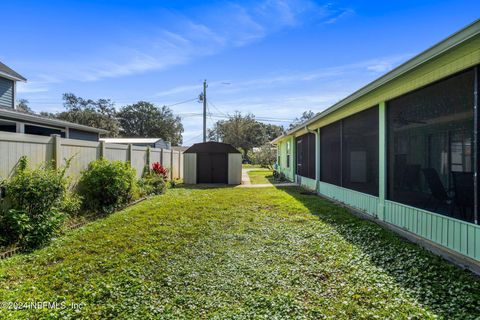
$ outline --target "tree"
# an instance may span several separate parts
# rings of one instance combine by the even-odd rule
[[[118,135],[119,131],[119,124],[116,118],[116,113],[114,103],[109,99],[100,99],[96,100],[88,99],[84,99],[71,93],[65,93],[63,96],[63,104],[66,110],[62,112],[54,114],[42,113],[42,115],[53,117],[62,120],[102,129],[109,131],[108,135],[114,137]]]
[[[35,113],[29,106],[29,101],[26,99],[19,99],[16,106],[16,110],[20,112],[31,114],[35,114]]]
[[[276,125],[272,124],[263,124],[265,127],[267,139],[267,141],[271,141],[278,137],[284,133],[284,128],[281,126]]]
[[[315,115],[315,113],[313,111],[309,110],[303,112],[301,117],[298,118],[298,116],[289,126],[289,130],[290,130],[298,126],[304,122],[314,117]]]
[[[150,102],[140,101],[134,104],[122,107],[117,114],[121,128],[121,133],[123,136],[134,137],[157,137],[170,142],[174,145],[180,145],[182,142],[182,134],[184,130],[180,117],[174,115],[171,109],[166,106],[159,108]]]
[[[243,116],[240,112],[235,112],[234,116],[230,116],[228,120],[223,120],[216,122],[213,129],[209,131],[209,139],[211,140],[220,141],[231,144],[235,147],[240,149],[243,151],[244,159],[248,159],[248,152],[254,147],[258,147],[269,141],[269,137],[267,133],[267,125],[260,122],[256,121],[254,115],[250,114]],[[273,130],[271,126],[268,130]]]
[[[256,151],[251,153],[250,159],[252,160],[252,164],[260,165],[262,167],[266,168],[273,169],[273,164],[275,163],[277,154],[276,150],[273,146],[269,144],[266,144],[260,147]]]

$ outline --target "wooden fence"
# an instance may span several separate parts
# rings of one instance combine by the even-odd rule
[[[116,144],[107,144],[103,142],[95,142],[62,138],[57,135],[49,137],[25,134],[4,132],[0,132],[0,181],[11,176],[19,160],[22,156],[26,156],[32,166],[37,166],[45,162],[53,160],[58,164],[64,164],[66,159],[72,158],[71,164],[69,168],[69,174],[74,180],[78,178],[82,171],[86,169],[89,163],[102,157],[111,160],[129,161],[136,172],[139,179],[145,167],[150,165],[155,162],[159,162],[169,170],[169,179],[183,178],[183,153],[178,151],[137,146]]]

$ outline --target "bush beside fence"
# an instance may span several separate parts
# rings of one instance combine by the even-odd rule
[[[158,162],[169,170],[169,179],[183,179],[183,154],[179,151],[118,144],[107,144],[103,142],[95,142],[62,138],[58,136],[47,137],[34,135],[4,132],[0,132],[0,181],[11,176],[20,158],[24,156],[28,158],[32,166],[38,165],[54,160],[60,166],[64,165],[66,160],[72,158],[68,171],[68,175],[74,180],[78,179],[81,172],[87,168],[90,162],[103,158],[111,160],[129,161],[135,170],[137,178],[141,177],[145,166],[149,167],[153,162]]]

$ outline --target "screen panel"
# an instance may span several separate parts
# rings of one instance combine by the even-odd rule
[[[301,176],[310,178],[315,180],[315,154],[316,150],[315,145],[315,133],[309,133],[296,138],[297,152],[296,156],[297,158],[297,164],[296,173]]]
[[[473,196],[474,192],[473,179],[473,103],[474,74],[473,70],[469,70],[387,102],[388,162],[387,174],[388,186],[388,199],[423,209],[473,222]]]
[[[378,107],[373,107],[342,120],[342,186],[346,188],[373,195],[378,196],[378,168],[379,128],[379,114]]]
[[[341,161],[341,121],[337,121],[320,129],[320,141],[321,145],[320,162],[321,170],[320,168],[321,181],[336,185],[341,186],[341,168],[342,170]]]

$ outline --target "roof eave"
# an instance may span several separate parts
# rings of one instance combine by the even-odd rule
[[[74,129],[82,130],[90,132],[93,132],[101,134],[107,134],[109,131],[102,129],[87,126],[69,122],[65,121],[59,120],[22,113],[16,111],[4,109],[0,109],[0,116],[2,115],[8,117],[14,118],[19,120],[28,121],[41,124],[64,127]]]
[[[20,75],[16,76],[0,71],[0,77],[2,77],[10,80],[23,82],[27,82],[27,79]]]
[[[318,113],[312,118],[302,123],[296,127],[288,131],[283,135],[273,140],[272,143],[276,142],[283,136],[289,135],[301,130],[307,126],[331,113],[364,95],[393,80],[453,48],[470,39],[476,36],[480,33],[480,19],[476,20],[464,28],[429,48],[380,77],[366,85],[340,101],[323,111]]]

